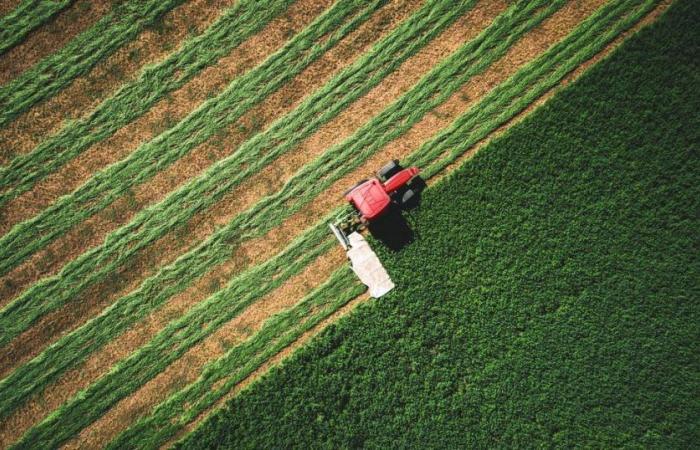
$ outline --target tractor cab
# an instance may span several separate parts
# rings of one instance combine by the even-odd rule
[[[415,197],[417,185],[413,184],[420,170],[416,167],[403,169],[395,159],[387,164],[378,171],[375,178],[363,180],[345,192],[344,197],[352,206],[354,211],[337,219],[328,225],[348,256],[352,269],[363,283],[367,285],[371,296],[378,298],[390,291],[395,287],[389,275],[378,258],[360,232],[378,218],[386,214],[393,204],[403,208]]]
[[[419,169],[415,167],[403,169],[395,159],[378,170],[376,178],[361,181],[345,192],[345,198],[356,210],[362,223],[366,224],[380,216],[388,210],[392,202],[400,206],[406,205],[414,196],[415,192],[411,187],[412,180],[419,174]]]

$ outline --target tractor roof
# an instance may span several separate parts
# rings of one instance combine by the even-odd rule
[[[351,191],[345,198],[354,205],[363,217],[370,220],[376,217],[382,213],[390,203],[390,198],[381,182],[375,178],[373,178],[361,184]]]

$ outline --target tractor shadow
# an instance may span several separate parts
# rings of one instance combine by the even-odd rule
[[[410,210],[418,207],[421,202],[421,192],[427,186],[422,179],[418,178],[411,183],[411,187],[417,194],[409,201],[401,206],[394,204],[391,207],[383,216],[377,219],[367,227],[372,236],[381,242],[392,251],[399,251],[415,240],[415,234],[402,214],[402,210]]]

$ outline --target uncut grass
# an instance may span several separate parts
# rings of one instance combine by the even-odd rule
[[[166,15],[156,28],[145,32],[139,37],[155,37],[159,41],[148,45],[134,46],[139,40],[123,48],[102,64],[108,67],[117,67],[119,71],[131,74],[136,71],[129,69],[132,59],[155,61],[155,65],[149,66],[102,103],[95,100],[104,100],[104,94],[93,98],[84,94],[85,90],[73,90],[73,96],[63,95],[59,117],[51,114],[57,105],[46,105],[45,109],[48,120],[41,121],[41,127],[49,125],[53,115],[54,135],[30,147],[17,140],[47,135],[45,128],[37,128],[37,120],[18,125],[22,130],[22,135],[2,136],[11,142],[15,151],[22,153],[0,172],[1,195],[0,204],[4,204],[27,190],[97,143],[109,137],[118,130],[144,114],[159,101],[169,96],[203,70],[228,54],[278,16],[284,15],[293,0],[275,0],[263,8],[251,0],[241,2],[225,1],[197,0],[188,3]],[[66,123],[62,128],[56,129],[62,122],[59,118],[72,112],[81,114],[80,120]],[[72,97],[83,98],[85,105],[75,105]],[[175,124],[177,119],[169,118]],[[97,79],[101,76],[89,77]]]
[[[88,0],[68,1],[62,0],[57,2],[38,0],[25,0],[11,13],[17,13],[19,17],[6,16],[10,22],[7,27],[0,23],[0,38],[8,43],[20,38],[4,52],[0,43],[0,85],[6,84],[47,56],[59,50],[73,38],[93,25],[111,10],[112,6],[111,2],[92,2]],[[22,36],[16,27],[22,27],[24,22],[31,22],[40,18],[43,13],[55,8],[55,13],[46,18],[39,26],[29,33]],[[42,8],[35,8],[37,3],[44,4]]]
[[[186,246],[194,240],[202,239],[212,232],[215,225],[209,217],[214,211],[208,211],[199,216],[195,216],[187,225],[185,230],[177,230],[159,241],[138,257],[137,261],[123,273],[130,278],[129,288],[134,288],[134,279],[141,279],[146,270],[151,271],[156,267],[170,261],[182,252],[182,246]],[[331,59],[340,64],[351,56],[358,54],[368,45],[367,38],[386,32],[385,27],[390,26],[384,23],[386,18],[385,12],[395,19],[400,19],[410,8],[416,6],[411,3],[396,3],[402,12],[396,16],[397,10],[380,10],[372,20],[369,27],[361,26],[355,34],[362,42],[357,44],[352,36],[331,51]],[[5,352],[7,356],[4,360],[7,369],[21,361],[20,356],[30,354],[32,349],[37,349],[45,345],[48,338],[44,331],[51,329],[42,321],[29,330],[29,335],[22,336],[11,343],[9,349]],[[323,80],[323,76],[318,72],[305,74],[305,78],[312,80],[317,84]],[[163,319],[177,314],[169,301]],[[67,313],[69,318],[82,317],[88,317],[90,313],[76,314],[71,308]],[[100,298],[105,297],[93,292],[86,296],[86,300],[78,302],[83,305],[91,298]],[[191,300],[182,305],[178,311],[182,312],[196,300]],[[257,196],[261,196],[262,192],[255,187],[247,187],[252,192],[257,192]],[[275,180],[269,179],[266,184],[274,185]],[[229,205],[233,210],[241,205]],[[114,279],[109,279],[109,285],[113,285]],[[44,338],[39,337],[36,333],[44,334]],[[125,294],[125,288],[118,291]],[[122,346],[128,348],[131,344]],[[301,89],[302,93],[308,89]],[[109,297],[115,298],[114,294]]]
[[[62,10],[70,5],[71,0],[48,1],[42,0],[24,0],[17,7],[4,16],[0,17],[0,55],[22,42],[31,31],[41,26],[48,21]]]
[[[206,172],[204,176],[183,187],[158,206],[162,215],[150,215],[154,219],[168,218],[170,224],[187,219],[195,211],[215,202],[228,189],[266,164],[277,155],[293,147],[297,142],[313,132],[321,124],[330,119],[349,102],[360,96],[373,85],[366,83],[366,73],[360,72],[347,79],[358,84],[359,91],[341,91],[344,97],[343,101],[333,101],[331,105],[316,102],[313,96],[299,106],[305,110],[307,114],[288,116],[274,125],[270,131],[256,136],[240,149],[235,158],[230,157],[216,164]],[[407,48],[403,48],[400,41],[388,40],[376,45],[385,52],[384,43],[403,52],[403,59],[414,53],[418,48],[444,28],[459,13],[453,7],[448,15],[438,17],[434,15],[427,16],[425,20],[429,25],[423,41],[415,41]],[[388,65],[370,81],[376,84],[386,72],[394,69],[401,61],[392,54],[389,60],[372,58],[372,62],[379,64],[384,60]],[[102,268],[102,275],[95,272],[94,255],[90,260],[90,269],[86,265],[86,259],[77,260],[67,266],[72,271],[79,267],[93,275],[104,276],[105,272]],[[31,306],[32,310],[50,308],[61,304],[65,300],[55,297],[50,303],[55,306],[44,304]],[[316,94],[328,98],[326,91],[337,89],[333,81]],[[25,303],[25,300],[18,300],[4,309],[6,313]],[[129,238],[130,252],[138,249],[143,243],[137,243]],[[364,64],[364,59],[360,69],[365,72],[375,70],[373,64]],[[300,133],[290,135],[288,130],[290,126],[303,127]],[[262,160],[258,159],[258,153],[263,150],[261,143],[269,153]],[[51,279],[51,284],[68,282],[65,277]],[[37,283],[30,290],[32,296],[39,292]],[[344,71],[337,79],[342,81],[348,72]],[[312,122],[308,122],[308,114],[316,116]],[[283,145],[279,145],[279,139],[288,139]],[[170,208],[173,212],[164,213],[164,207]],[[240,172],[240,163],[246,164],[244,170]],[[151,207],[143,213],[152,214]],[[414,26],[410,18],[407,27]],[[409,37],[399,32],[401,39]],[[107,243],[114,242],[113,234]],[[64,292],[63,299],[72,292]],[[159,235],[151,233],[151,239]],[[30,316],[39,317],[33,311]],[[16,321],[12,328],[18,329]],[[368,54],[366,60],[374,55]],[[42,287],[41,292],[47,293]]]
[[[578,45],[580,52],[573,52],[571,58],[562,64],[563,70],[552,72],[561,78],[561,73],[565,73],[567,68],[571,68],[575,61],[581,61],[581,52],[587,52],[588,58],[592,55],[597,46],[585,46],[586,41],[592,37],[609,41],[610,37],[604,33],[601,33],[601,28],[605,30],[605,25],[592,28],[591,23],[606,24],[605,17],[605,8],[588,20],[584,27],[591,28],[591,33],[579,36],[577,31],[568,36],[564,44],[554,46],[553,48],[535,62],[528,65],[525,71],[531,70],[539,73],[540,76],[547,75],[550,68],[542,64],[544,60],[552,59],[556,59],[556,52],[569,45],[576,47]],[[433,146],[439,147],[444,146],[452,148],[455,142],[459,142],[459,137],[455,137],[455,133],[461,133],[465,131],[462,127],[453,127],[441,133],[434,139],[420,148],[416,154],[420,154],[426,148]],[[160,416],[158,420],[153,419],[157,424],[149,426],[162,427],[166,430],[173,426],[172,415],[181,412],[181,405],[172,408],[164,406],[160,410]],[[633,12],[631,17],[620,20],[619,24],[614,24],[612,29],[618,32],[643,14],[648,8],[648,4],[642,6],[637,12]],[[144,428],[137,426],[131,431],[133,431],[132,437],[137,436],[141,439],[144,435]],[[629,1],[627,4],[621,4],[622,8],[617,10],[618,15],[635,5]],[[533,87],[537,90],[546,89],[547,83],[536,83]],[[519,86],[517,76],[510,80],[513,86]],[[185,421],[191,420],[193,416],[189,416]],[[580,39],[578,42],[574,39],[578,37]],[[170,412],[163,412],[168,408]],[[119,442],[124,445],[124,440]],[[616,10],[612,10],[613,16]],[[462,150],[468,148],[468,144]],[[435,165],[430,168],[434,170]],[[429,177],[431,172],[427,172]],[[229,366],[227,370],[232,370]],[[192,398],[189,403],[192,404]]]
[[[148,89],[133,98],[126,109],[101,109],[102,113],[94,117],[96,109],[104,102],[113,106],[115,101],[112,97],[144,75],[143,69],[153,64],[160,68],[165,59],[177,51],[182,43],[189,40],[205,29],[233,4],[235,0],[191,0],[165,14],[161,19],[98,63],[87,73],[73,79],[69,85],[52,97],[26,111],[0,131],[0,144],[3,149],[0,162],[4,167],[0,168],[0,204],[6,209],[7,201],[29,187],[31,164],[38,163],[39,170],[50,173],[53,168],[45,157],[40,161],[38,152],[43,151],[55,159],[76,146],[88,146],[97,137],[103,140],[104,128],[96,125],[114,121],[148,106],[153,90]],[[91,118],[91,125],[78,128],[80,124]],[[163,82],[155,85],[164,89],[167,85]],[[24,184],[18,185],[18,180],[25,180]]]
[[[490,142],[498,138],[513,126],[523,120],[536,109],[543,105],[569,84],[575,81],[589,69],[607,57],[627,39],[641,29],[656,21],[668,8],[675,0],[661,0],[647,13],[633,25],[621,32],[609,43],[605,45],[601,51],[578,65],[566,75],[554,86],[547,91],[542,93],[539,97],[498,127],[485,139],[480,140],[469,149],[446,163],[441,167],[440,172],[431,178],[431,182],[435,182],[448,174],[473,156]]]
[[[234,397],[265,376],[270,369],[281,364],[295,352],[304,346],[313,338],[342,318],[349,314],[365,302],[372,300],[365,292],[350,300],[301,334],[288,345],[263,362],[254,370],[248,371],[248,375],[241,374],[241,381],[215,401],[195,418],[185,425],[181,426],[177,431],[173,431],[170,437],[164,438],[161,448],[168,448],[187,438],[186,436],[204,423],[224,405]]]
[[[523,14],[527,14],[529,12],[526,11],[524,12],[523,13]],[[548,11],[551,13],[552,10]],[[541,17],[538,19],[541,20]],[[459,59],[458,57],[457,59]],[[546,16],[546,13],[545,14]]]
[[[509,447],[538,445],[684,448],[696,441],[694,392],[697,388],[697,306],[688,293],[697,291],[693,206],[697,206],[697,162],[690,156],[698,133],[690,126],[698,115],[686,93],[693,84],[697,48],[687,33],[694,29],[692,2],[678,2],[655,27],[642,33],[520,126],[515,128],[439,188],[426,191],[426,202],[408,219],[426,235],[396,257],[386,254],[387,264],[405,288],[335,328],[256,388],[230,405],[230,410],[189,438],[183,448],[212,445],[246,447],[326,443],[331,446],[351,440],[361,426],[365,446],[374,447],[395,439],[445,447],[465,443],[464,427],[470,428],[469,446],[482,447],[498,442]],[[405,428],[437,401],[439,409],[464,412],[423,424],[429,436]],[[409,379],[410,367],[432,373],[430,384]],[[404,414],[391,424],[378,421],[398,405]],[[336,421],[303,428],[321,415]],[[466,242],[471,251],[454,253],[454,242]],[[436,270],[415,270],[418,261]],[[384,388],[390,388],[393,396],[376,396]],[[665,22],[680,5],[673,24]]]
[[[119,325],[124,326],[127,324],[125,323],[119,323]],[[149,305],[150,303],[148,302],[145,304]],[[154,306],[157,304],[153,304],[150,306]],[[129,270],[126,271],[129,272]],[[131,318],[130,316],[129,318]]]
[[[343,262],[346,255],[328,239],[331,248],[306,265],[303,269],[274,290],[246,306],[239,306],[237,316],[228,311],[220,317],[209,313],[209,320],[194,316],[189,319],[203,321],[208,324],[214,321],[223,324],[210,334],[207,335],[164,369],[156,376],[133,393],[116,404],[103,416],[82,431],[65,446],[69,448],[83,448],[104,445],[163,400],[186,385],[195,381],[211,360],[224,356],[230,348],[240,344],[258,332],[270,318],[292,307],[309,292],[315,289]]]
[[[100,244],[108,232],[129,220],[138,209],[161,198],[185,178],[192,176],[214,160],[222,157],[251,133],[253,121],[256,127],[264,126],[266,117],[277,114],[292,107],[301,92],[296,92],[294,87],[286,85],[228,129],[228,134],[218,136],[213,143],[198,147],[187,157],[145,184],[130,191],[101,214],[96,215],[74,228],[1,279],[0,304],[5,304],[23,289],[40,278],[54,273],[63,265],[90,247]],[[95,146],[65,167],[69,172],[60,171],[48,180],[49,187],[46,201],[71,188],[73,184],[90,177],[93,173],[89,164],[97,158],[108,160],[98,163],[102,166],[125,156],[141,143],[156,135],[165,119],[178,121],[229,79],[252,67],[286,40],[288,32],[299,30],[309,23],[324,5],[324,2],[300,0],[291,6],[285,19],[269,24],[284,27],[285,31],[279,30],[266,34],[259,34],[242,44],[240,53],[235,51],[216,66],[206,70],[167,100],[162,102],[139,120],[130,124],[105,141]],[[19,214],[23,215],[34,213],[34,208],[42,203],[35,200],[35,195],[17,198],[25,201],[15,205],[15,210],[5,214],[11,225]],[[316,61],[302,73],[321,80],[326,77]],[[79,172],[79,176],[74,176],[71,170]],[[298,77],[287,84],[297,83]],[[73,182],[65,182],[64,178],[70,178]],[[256,57],[245,57],[252,52]],[[31,208],[22,207],[31,202]],[[245,66],[241,62],[241,58],[245,58]]]
[[[180,5],[183,0],[140,0],[124,0],[89,28],[74,38],[62,49],[46,57],[16,78],[0,87],[0,128],[4,127],[22,113],[36,104],[49,98],[70,84],[75,78],[88,72],[100,61],[134,38],[148,26],[161,19],[166,12]]]

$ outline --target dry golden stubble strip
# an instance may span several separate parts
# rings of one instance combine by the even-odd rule
[[[519,67],[534,58],[565,35],[581,21],[596,9],[594,4],[588,8],[571,5],[559,15],[555,15],[547,21],[528,39],[530,35],[526,35],[516,49],[505,56],[502,65],[494,70],[496,76],[500,73],[504,80],[513,73]],[[461,111],[465,101],[463,93],[454,95],[444,106],[444,111],[437,114],[443,119],[442,128],[448,126]],[[102,427],[109,428],[114,417],[127,417],[141,411],[145,408],[144,403],[139,401],[140,394],[135,394],[129,407],[133,409],[119,413],[114,413],[103,421],[96,422],[96,424],[102,423]],[[303,219],[299,217],[294,217],[291,222],[285,223],[291,230],[275,230],[278,235],[290,235],[294,229],[303,229],[303,225],[296,224],[289,226],[296,219]],[[94,430],[94,425],[90,431],[85,431],[84,438],[89,439],[94,439],[102,434]],[[367,171],[367,166],[373,167],[380,161],[383,156],[377,154],[376,161],[369,161],[363,169]],[[421,123],[422,126],[434,126],[435,122],[429,119]],[[419,146],[414,144],[408,151],[395,156],[403,156]],[[341,183],[333,186],[337,190],[342,190],[345,186]],[[515,66],[506,70],[500,70],[507,66]],[[319,277],[323,279],[323,274],[319,271]],[[486,79],[499,80],[487,76]],[[318,219],[318,217],[312,217],[312,221]],[[355,172],[354,177],[361,176]]]
[[[12,11],[14,9],[20,5],[21,1],[22,0],[1,0],[0,3],[0,16],[2,16],[6,15]]]
[[[146,277],[155,272],[157,268],[175,259],[188,246],[194,245],[213,232],[213,220],[206,221],[208,210],[193,219],[182,231],[169,234],[155,243],[108,281],[92,287],[71,307],[64,308],[43,318],[33,327],[13,341],[0,356],[0,374],[5,374],[22,362],[35,355],[57,335],[83,323],[113,300],[133,289]],[[373,42],[389,32],[396,25],[418,7],[420,2],[416,0],[406,0],[381,9],[371,19],[299,76],[253,113],[270,120],[289,110],[308,92],[320,86],[336,72],[362,54]],[[193,175],[192,171],[198,162],[202,170],[212,162],[205,156],[215,151],[220,158],[232,150],[227,146],[219,148],[206,145],[194,151],[195,158],[185,163],[183,169],[175,171],[183,180]],[[79,246],[81,238],[89,233],[78,232],[68,234]],[[227,143],[232,146],[243,140],[247,134],[238,132],[237,136]],[[167,182],[174,180],[166,172],[155,179]],[[25,270],[26,274],[36,276],[36,270]],[[126,200],[116,206],[116,212],[122,204],[127,211]],[[153,193],[162,191],[145,191],[154,198]],[[61,245],[66,245],[66,239],[61,239]],[[259,197],[267,192],[257,192]],[[166,318],[172,316],[166,313]],[[235,125],[232,131],[236,132]]]
[[[13,79],[45,57],[59,50],[73,38],[94,24],[111,10],[111,2],[104,1],[78,0],[61,11],[40,27],[28,34],[24,40],[0,56],[0,84],[5,84]]]
[[[330,4],[331,0],[297,0],[282,14],[215,64],[204,69],[178,90],[173,91],[158,102],[145,114],[119,130],[115,134],[91,147],[39,182],[30,190],[11,200],[6,204],[4,213],[0,218],[0,234],[7,232],[13,225],[31,218],[53,203],[62,195],[69,194],[87,181],[98,171],[126,157],[140,146],[183,119],[213,94],[221,92],[231,80],[254,67],[283,45],[289,37],[304,28]]]
[[[171,100],[165,99],[145,115],[67,164],[64,168],[37,185],[35,189],[10,202],[0,222],[0,233],[6,232],[13,224],[33,216],[58,197],[71,191],[93,175],[98,170],[125,157],[139,146],[161,132],[163,122],[178,122],[216,91],[222,90],[230,80],[258,64],[286,42],[290,34],[297,32],[307,26],[332,0],[300,0],[292,5],[285,16],[277,19],[214,66],[208,68],[172,95]],[[107,233],[128,222],[141,207],[161,199],[182,182],[198,173],[213,162],[226,155],[248,136],[241,127],[249,128],[256,117],[270,116],[284,112],[293,106],[301,92],[288,93],[292,88],[288,87],[230,126],[222,145],[209,143],[193,151],[187,156],[116,202],[104,211],[88,219],[25,261],[0,279],[0,306],[4,305],[26,288],[41,278],[54,274],[66,263],[84,251],[102,242]],[[312,64],[307,74],[323,79],[322,67],[315,72]],[[285,103],[275,107],[275,101]]]
[[[158,27],[145,30],[136,38],[99,63],[87,74],[72,81],[70,85],[51,98],[34,106],[19,116],[0,131],[0,165],[6,165],[13,155],[28,153],[36,147],[45,137],[58,131],[65,120],[78,118],[89,112],[126,82],[135,78],[142,67],[156,62],[162,59],[177,48],[178,44],[192,32],[200,32],[213,23],[223,10],[233,4],[236,0],[190,0],[164,14]],[[101,4],[110,2],[96,2]]]

